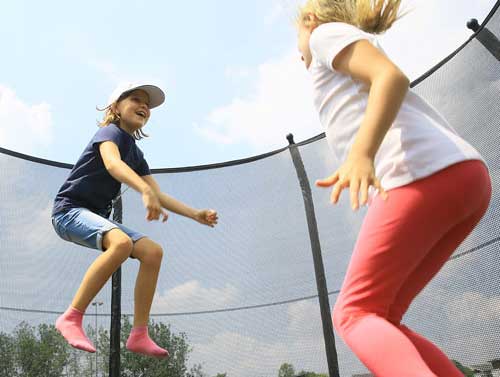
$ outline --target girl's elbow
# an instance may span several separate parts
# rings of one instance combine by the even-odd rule
[[[393,88],[391,89],[400,93],[400,94],[404,96],[408,91],[410,87],[410,81],[408,77],[402,72],[399,70],[395,70],[388,75],[387,79],[387,83],[388,87]]]
[[[396,67],[392,67],[381,72],[376,76],[375,76],[371,82],[371,85],[378,85],[395,88],[400,88],[408,91],[410,85],[410,81],[408,77],[400,70]]]
[[[406,89],[407,91],[410,87],[411,82],[410,80],[407,76],[403,74],[403,78],[404,86]]]
[[[106,161],[104,164],[105,168],[110,175],[115,176],[116,174],[119,170],[119,165],[116,161],[110,160],[112,161]]]
[[[112,160],[106,159],[104,161],[103,159],[103,164],[106,170],[109,172],[113,167],[115,165]]]
[[[401,87],[408,89],[410,86],[410,81],[409,79],[401,70],[397,69],[393,74],[394,80],[396,80]]]

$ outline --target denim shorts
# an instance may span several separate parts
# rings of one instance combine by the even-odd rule
[[[146,237],[144,234],[132,230],[121,224],[108,219],[93,212],[85,208],[73,208],[56,214],[52,218],[52,224],[57,234],[64,240],[72,242],[79,245],[103,251],[102,239],[105,233],[113,229],[119,229],[129,236],[134,243],[140,239]]]

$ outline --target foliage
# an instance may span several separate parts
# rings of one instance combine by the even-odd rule
[[[87,336],[96,343],[97,353],[93,354],[84,352],[70,347],[53,325],[41,324],[37,327],[32,326],[25,322],[21,322],[10,335],[0,332],[0,376],[19,377],[70,377],[91,376],[95,375],[96,359],[100,376],[108,374],[110,336],[107,330],[100,328],[96,337],[95,329],[91,326],[86,327]],[[125,317],[122,323],[121,336],[121,377],[207,377],[203,372],[201,365],[196,364],[188,370],[187,364],[192,350],[184,333],[174,334],[169,325],[159,322],[152,322],[149,328],[149,335],[159,346],[169,349],[170,357],[166,359],[158,359],[129,352],[125,347],[126,341],[132,327],[129,318]]]
[[[459,370],[467,377],[474,377],[474,373],[473,370],[464,366],[459,362],[455,360],[452,360],[452,361]]]

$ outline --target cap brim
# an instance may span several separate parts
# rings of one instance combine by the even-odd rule
[[[129,92],[135,90],[141,90],[145,91],[148,95],[149,99],[149,108],[151,109],[160,106],[165,100],[165,94],[162,89],[154,85],[140,85],[128,91]]]

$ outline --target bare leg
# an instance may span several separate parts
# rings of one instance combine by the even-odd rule
[[[133,244],[130,238],[123,232],[119,229],[112,229],[103,236],[103,244],[105,251],[91,265],[87,271],[77,292],[72,302],[72,306],[80,311],[84,312],[93,299],[112,275],[118,268],[130,255],[133,249]]]
[[[140,261],[140,267],[136,282],[134,297],[135,301],[134,306],[134,326],[128,339],[126,346],[130,351],[150,356],[162,358],[169,356],[168,351],[160,347],[149,338],[148,331],[148,323],[150,311],[163,255],[163,250],[159,245],[147,238],[143,238],[135,243],[132,255]]]
[[[103,244],[106,251],[97,258],[88,269],[73,300],[72,305],[56,320],[56,327],[72,347],[89,352],[96,352],[95,347],[86,335],[82,327],[83,315],[86,309],[92,300],[97,294],[112,274],[129,256],[132,250],[132,240],[119,229],[113,229],[105,234],[103,240]]]
[[[148,324],[149,315],[160,269],[163,255],[163,251],[160,245],[147,238],[142,238],[135,243],[132,253],[132,256],[136,258],[140,261],[140,267],[136,281],[134,296],[135,301],[134,308],[134,327],[144,326]]]

